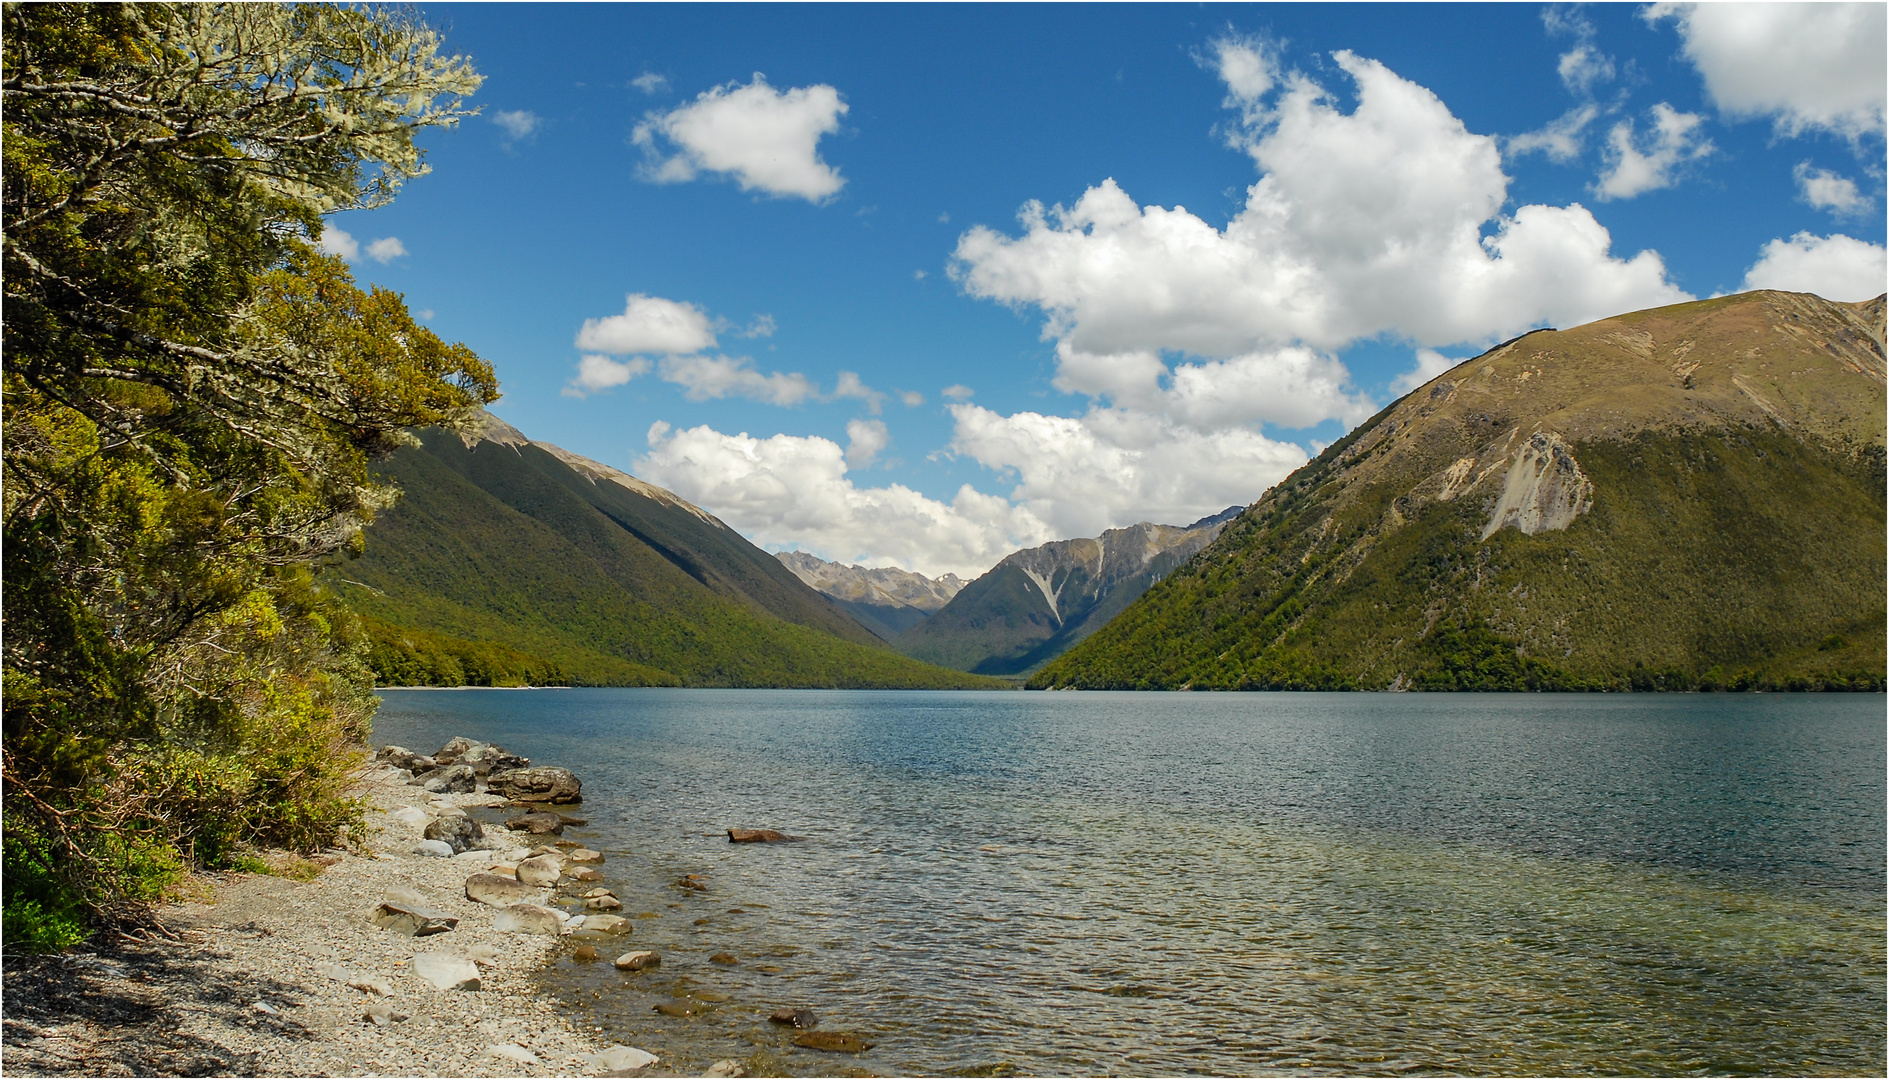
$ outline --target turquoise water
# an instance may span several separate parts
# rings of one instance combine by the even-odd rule
[[[628,946],[661,951],[663,967],[634,975],[560,958],[543,979],[611,1039],[653,1050],[680,1072],[733,1056],[759,1074],[1248,1074],[1276,1069],[1330,1073],[1883,1074],[1885,1067],[1885,716],[1882,696],[914,693],[636,690],[386,691],[375,739],[429,751],[456,733],[493,742],[583,777],[588,825],[567,835],[605,852],[607,882],[640,919]],[[779,1006],[812,1007],[826,1030],[854,1032],[876,1046],[857,1057],[796,1048],[765,1016]],[[770,827],[808,839],[785,845],[728,845],[726,827]],[[655,1014],[663,1003],[694,1007],[693,1017]],[[698,874],[706,893],[677,887],[683,874]]]

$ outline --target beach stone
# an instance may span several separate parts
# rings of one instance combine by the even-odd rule
[[[452,803],[441,802],[429,803],[429,809],[435,817],[447,817],[464,818],[468,815],[464,809]]]
[[[809,1030],[818,1026],[818,1017],[811,1009],[784,1007],[774,1011],[768,1018],[771,1023]]]
[[[374,925],[412,936],[426,936],[451,931],[457,924],[458,918],[430,908],[391,902],[383,902],[370,914],[369,919]]]
[[[412,849],[414,854],[423,856],[449,858],[455,854],[450,844],[442,841],[429,839],[423,840]]]
[[[463,765],[449,765],[416,776],[410,784],[421,786],[428,793],[445,794],[471,793],[476,790],[477,778],[471,767]]]
[[[652,1011],[662,1015],[674,1017],[691,1017],[697,1015],[698,1009],[688,1004],[669,1002],[654,1005]]]
[[[613,895],[598,897],[593,897],[585,900],[585,907],[587,911],[600,912],[612,912],[621,910],[623,906],[622,902]]]
[[[688,874],[676,879],[673,883],[676,887],[695,892],[708,892],[708,884],[697,874]]]
[[[525,857],[535,857],[545,855],[552,855],[557,856],[562,860],[562,850],[552,845],[540,845],[531,849],[527,852]]]
[[[614,961],[614,966],[620,970],[633,971],[639,971],[660,965],[660,957],[657,952],[646,950],[624,953]]]
[[[593,963],[601,958],[594,946],[587,944],[579,946],[572,954],[572,962],[587,964]]]
[[[633,922],[620,916],[606,914],[585,915],[579,928],[584,932],[614,935],[624,935],[633,932]]]
[[[591,1067],[606,1073],[625,1072],[646,1068],[659,1062],[657,1056],[641,1049],[615,1044],[595,1054],[587,1055],[583,1058]]]
[[[418,890],[409,886],[401,885],[395,885],[387,888],[383,895],[383,899],[389,902],[411,905],[425,905],[426,897]]]
[[[426,826],[423,835],[426,839],[443,841],[451,846],[456,855],[473,849],[474,845],[485,839],[483,831],[478,823],[465,816],[451,817],[441,816]]]
[[[495,771],[488,778],[488,785],[491,790],[513,800],[562,804],[581,802],[581,782],[569,770],[551,765],[526,768]]]
[[[797,1046],[825,1051],[859,1053],[871,1048],[874,1044],[866,1042],[851,1033],[810,1031],[796,1035],[792,1041]]]
[[[494,918],[493,928],[501,932],[538,933],[555,936],[560,934],[566,920],[562,912],[533,903],[514,903],[500,908]]]
[[[396,1011],[389,1003],[371,1003],[365,1008],[362,1019],[367,1022],[379,1027],[385,1027],[392,1023],[404,1022],[410,1018],[410,1014],[402,1011]]]
[[[739,1062],[733,1059],[723,1059],[714,1063],[702,1074],[706,1077],[720,1078],[725,1077],[735,1078],[745,1077],[747,1074]]]
[[[562,861],[556,855],[539,855],[525,860],[517,864],[515,872],[518,881],[531,885],[554,885],[562,873]]]
[[[727,832],[730,843],[754,843],[791,842],[802,838],[787,835],[771,829],[745,829],[729,828]]]
[[[603,875],[597,870],[587,867],[582,867],[568,872],[568,876],[571,880],[579,882],[591,882],[603,880]]]
[[[417,773],[429,771],[438,765],[434,759],[395,745],[389,744],[377,749],[375,760]]]
[[[615,897],[614,890],[599,887],[588,890],[581,894],[581,898],[586,899],[608,896]]]
[[[415,976],[442,990],[479,990],[482,983],[475,963],[465,957],[439,953],[424,953],[413,956],[410,967]]]
[[[488,1055],[523,1064],[537,1065],[541,1063],[539,1058],[532,1052],[524,1047],[509,1043],[489,1046],[485,1051]]]
[[[738,959],[732,954],[727,952],[717,952],[709,957],[709,962],[723,966],[733,966],[739,963]]]
[[[478,775],[485,776],[493,772],[517,770],[530,767],[530,760],[502,749],[495,745],[480,743],[456,756],[457,763],[470,765]]]
[[[565,853],[565,860],[571,864],[589,865],[602,864],[605,860],[604,856],[599,852],[586,848],[580,847]]]
[[[466,897],[475,902],[501,907],[516,903],[536,901],[540,895],[539,890],[514,878],[490,873],[477,873],[467,877],[464,888]]]
[[[473,747],[483,745],[466,737],[460,736],[451,739],[431,756],[441,765],[448,765],[456,763],[459,757]]]
[[[407,826],[414,826],[424,824],[428,819],[426,812],[416,807],[408,806],[391,811],[388,815],[389,820]]]
[[[561,835],[565,826],[559,815],[548,813],[529,813],[506,821],[505,825],[509,829],[535,835]]]

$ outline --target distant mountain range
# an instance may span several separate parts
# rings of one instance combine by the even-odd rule
[[[781,564],[705,511],[661,488],[525,435],[489,414],[478,436],[464,438],[437,429],[420,433],[420,445],[394,453],[382,470],[404,495],[367,530],[364,555],[339,570],[345,597],[369,622],[375,665],[384,681],[544,681],[548,676],[605,685],[932,687],[989,685],[985,680],[908,659]]]
[[[799,551],[778,556],[810,585],[842,604],[907,655],[939,665],[989,675],[1023,675],[1086,638],[1172,569],[1210,542],[1241,507],[1232,508],[1184,527],[1144,523],[1105,532],[1101,537],[1059,541],[1013,553],[967,586],[951,574],[937,581],[898,568],[866,569],[828,562]]]
[[[828,597],[888,642],[945,606],[964,586],[963,580],[951,573],[936,579],[895,567],[869,568],[826,561],[805,552],[781,552],[776,557],[807,585]]]
[[[1883,688],[1885,673],[1885,299],[1846,305],[1803,294],[1756,292],[1622,315],[1569,330],[1534,332],[1457,366],[1375,416],[1262,497],[1204,549],[1097,633],[1039,670],[1031,686],[1106,688],[1504,689]]]

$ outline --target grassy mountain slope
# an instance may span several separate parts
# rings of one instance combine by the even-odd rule
[[[1759,292],[1619,316],[1568,331],[1533,333],[1461,365],[1396,403],[1269,492],[1208,547],[1088,641],[1042,669],[1032,686],[1172,688],[1502,688],[1882,687],[1885,669],[1885,503],[1883,301],[1840,305],[1802,294]]]
[[[1184,528],[1146,523],[1106,532],[1099,538],[1058,541],[1013,553],[962,590],[934,615],[894,639],[894,645],[909,656],[941,665],[989,675],[1016,675],[1028,672],[1093,634],[1146,590],[1216,536],[1227,517],[1225,513]]]
[[[602,482],[594,483],[537,443],[484,440],[468,447],[455,436],[433,430],[422,435],[422,446],[394,454],[385,470],[403,489],[403,498],[369,529],[365,555],[342,570],[348,601],[371,620],[478,643],[497,643],[552,662],[575,682],[612,685],[795,686],[841,687],[986,685],[979,680],[911,661],[878,644],[875,637],[783,571],[785,585],[750,559],[730,559],[685,523],[660,521],[663,513],[713,521],[686,503],[650,508],[629,506]],[[790,621],[768,609],[773,604],[814,625]],[[742,583],[755,585],[757,596],[738,592]]]

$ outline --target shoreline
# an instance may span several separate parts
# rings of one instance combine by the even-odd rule
[[[563,937],[494,930],[495,908],[465,898],[464,879],[498,861],[499,852],[470,852],[451,858],[412,855],[426,822],[394,819],[391,812],[443,800],[465,808],[499,801],[485,794],[430,796],[401,770],[373,762],[363,768],[351,793],[370,799],[367,841],[317,857],[326,868],[308,880],[249,873],[200,874],[188,885],[199,895],[157,908],[157,931],[131,937],[102,928],[90,943],[64,955],[8,958],[5,973],[4,1071],[11,1075],[564,1076],[605,1074],[589,1057],[614,1045],[595,1031],[584,1031],[561,1003],[539,990],[540,976],[560,950]],[[453,931],[416,938],[373,925],[366,917],[382,900],[405,888],[426,906],[459,920]],[[476,963],[480,990],[441,990],[412,973],[413,957],[427,953],[449,954]],[[366,1015],[372,1005],[408,1019],[375,1024]],[[625,1075],[668,1075],[659,1063]]]

